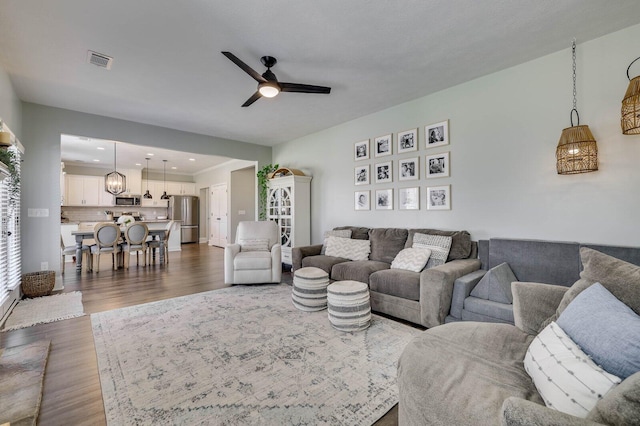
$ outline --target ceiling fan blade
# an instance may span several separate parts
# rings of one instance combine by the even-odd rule
[[[332,88],[329,87],[312,85],[293,83],[285,83],[279,82],[280,87],[282,92],[289,92],[308,93],[325,94],[329,94]]]
[[[241,106],[244,107],[248,107],[260,98],[263,96],[257,91]]]
[[[261,75],[246,64],[230,52],[222,51],[224,52],[220,52],[233,62],[239,67],[243,70],[259,83],[268,81]]]

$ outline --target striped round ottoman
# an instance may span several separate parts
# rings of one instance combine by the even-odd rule
[[[312,311],[319,311],[327,308],[327,287],[329,284],[329,276],[324,270],[314,267],[305,267],[295,271],[293,280],[292,301],[295,307],[303,311],[311,312]]]
[[[341,331],[360,331],[369,327],[371,319],[370,297],[368,286],[361,282],[347,280],[349,281],[338,281],[328,286],[327,290],[328,312],[328,317],[330,322],[333,327]]]

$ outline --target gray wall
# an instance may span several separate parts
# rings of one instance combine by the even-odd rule
[[[4,70],[0,68],[0,117],[9,127],[16,136],[21,140],[22,114],[22,105],[13,88],[8,75]]]
[[[21,140],[26,150],[22,172],[22,213],[23,271],[27,272],[39,270],[41,261],[48,261],[50,268],[59,270],[59,241],[60,191],[59,185],[60,167],[60,137],[61,133],[80,135],[104,139],[125,141],[129,143],[204,154],[216,155],[255,161],[261,164],[268,164],[271,160],[271,148],[241,142],[222,139],[164,128],[28,103],[22,103],[22,123],[23,133]],[[27,218],[27,208],[49,208],[49,218]]]
[[[230,233],[228,241],[235,241],[235,233],[239,221],[251,221],[255,220],[256,214],[256,170],[254,166],[246,169],[236,170],[231,172],[230,187],[230,206],[229,210],[230,220]],[[244,211],[244,214],[240,214],[240,211]]]
[[[637,246],[640,241],[640,228],[637,223],[637,213],[640,209],[638,190],[640,182],[640,136],[623,136],[620,129],[620,105],[628,83],[625,72],[630,62],[638,56],[637,42],[640,38],[640,24],[577,46],[578,107],[582,124],[588,124],[598,143],[600,170],[594,173],[565,176],[558,176],[555,169],[555,151],[562,129],[570,126],[569,115],[572,105],[571,52],[569,39],[566,49],[551,55],[367,116],[274,147],[273,163],[300,169],[312,176],[312,243],[321,243],[323,231],[339,225],[434,227],[444,229],[468,229],[474,239],[493,237],[533,238]],[[353,143],[393,132],[395,154],[397,132],[419,127],[421,179],[416,183],[398,182],[397,159],[417,156],[412,153],[355,163]],[[394,183],[354,186],[354,167],[358,164],[373,164],[393,159]],[[394,211],[354,211],[354,191],[383,189],[394,188]],[[450,151],[451,178],[424,179],[425,155]],[[426,186],[449,185],[452,189],[452,211],[426,211]],[[450,145],[431,149],[425,148],[424,125],[450,119]],[[420,211],[398,211],[397,188],[420,185]]]

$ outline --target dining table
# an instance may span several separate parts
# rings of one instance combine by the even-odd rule
[[[94,233],[93,229],[88,229],[86,230],[82,230],[72,231],[71,234],[75,237],[76,247],[76,272],[80,273],[82,269],[82,251],[83,241],[86,239],[94,239]],[[164,248],[166,232],[165,229],[155,229],[153,230],[149,229],[148,234],[150,236],[155,240],[159,240],[159,263],[164,265],[164,260],[165,252]],[[121,229],[121,235],[124,240],[124,229]],[[153,256],[155,262],[155,253],[154,251]]]

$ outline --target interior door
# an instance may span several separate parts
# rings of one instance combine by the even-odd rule
[[[210,231],[209,240],[209,245],[224,247],[228,242],[228,228],[227,195],[227,184],[220,184],[210,186],[210,208],[209,227]]]

